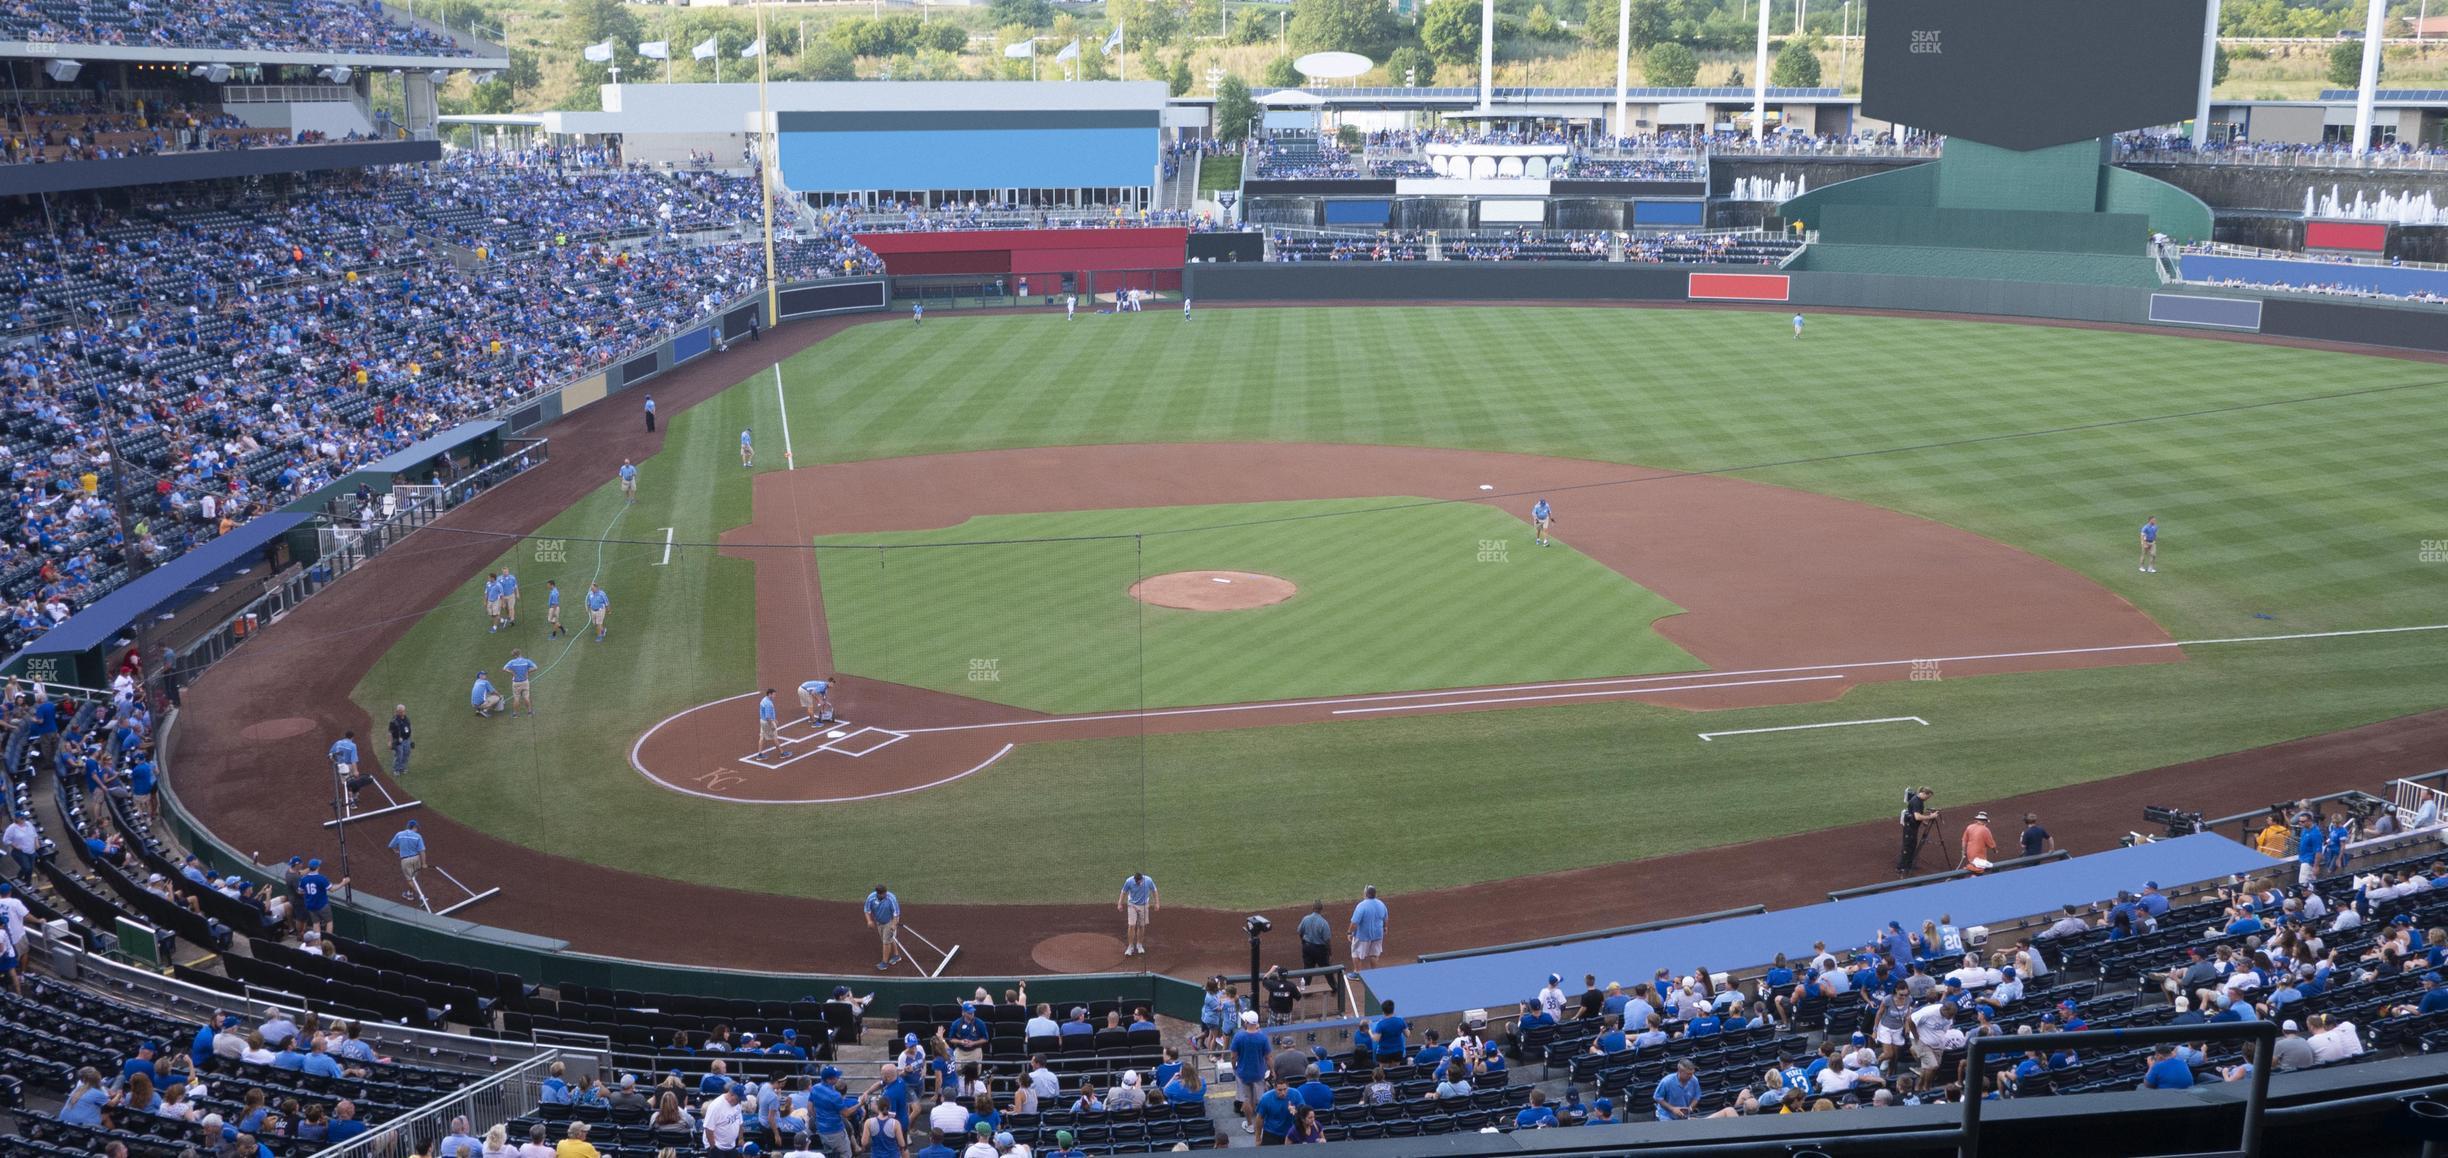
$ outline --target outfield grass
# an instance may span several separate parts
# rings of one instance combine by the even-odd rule
[[[1648,628],[1677,607],[1571,548],[1531,550],[1522,521],[1494,508],[1396,497],[980,517],[946,529],[820,539],[821,586],[837,666],[846,671],[1057,714],[1691,670],[1705,666]],[[1219,614],[1144,605],[1127,593],[1141,577],[1191,570],[1247,570],[1291,580],[1299,593],[1280,604]],[[1574,608],[1574,614],[1509,617],[1504,631],[1457,630],[1455,608]],[[974,661],[992,661],[994,681],[970,679]]]
[[[1086,319],[940,316],[932,326],[858,326],[786,365],[796,452],[808,462],[1048,444],[1202,440],[1342,441],[1489,449],[1709,470],[1886,505],[2018,545],[2097,578],[2186,639],[2448,622],[2437,599],[2448,565],[2418,562],[2422,541],[2439,539],[2436,449],[2448,433],[2439,366],[2204,339],[1912,319],[1823,316],[1795,343],[1779,313],[1541,309],[1226,310]],[[2448,652],[2432,634],[2201,648],[2185,664],[1860,687],[1838,712],[1929,717],[1931,729],[1847,729],[1698,744],[1695,731],[1826,720],[1826,705],[1693,715],[1639,704],[1605,704],[1024,747],[984,774],[945,789],[868,805],[756,809],[680,797],[649,785],[625,765],[628,742],[662,715],[750,685],[749,565],[686,547],[659,568],[661,528],[702,543],[748,516],[735,432],[780,421],[768,375],[676,418],[667,451],[646,463],[642,502],[611,524],[617,497],[596,496],[547,528],[570,539],[567,565],[520,564],[531,597],[549,572],[584,585],[603,529],[655,544],[604,550],[601,575],[614,598],[614,639],[572,647],[544,679],[538,720],[473,721],[457,710],[474,666],[497,666],[512,641],[483,633],[471,590],[410,633],[356,691],[377,719],[400,699],[420,708],[419,796],[467,822],[549,851],[689,880],[838,898],[863,890],[873,855],[757,857],[753,873],[708,846],[751,851],[851,839],[860,849],[917,851],[959,826],[1011,833],[1070,831],[1093,816],[1099,839],[1015,871],[983,871],[973,858],[889,854],[904,898],[1099,901],[1132,867],[1150,867],[1182,903],[1283,902],[1368,882],[1396,890],[1457,884],[1866,820],[1886,814],[1899,783],[1925,779],[1955,801],[2069,784],[2448,704]],[[2133,529],[2149,513],[2165,528],[2160,574],[2134,573]],[[1492,826],[1542,839],[1470,840]]]

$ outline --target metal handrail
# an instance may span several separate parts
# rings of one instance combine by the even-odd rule
[[[1554,937],[1522,941],[1435,953],[1420,954],[1417,959],[1424,964],[1519,950],[1552,947],[1611,937],[1708,923],[1713,921],[1761,914],[1768,910],[1763,903],[1698,914],[1575,933]]]
[[[2252,1069],[2239,1147],[2233,1153],[2246,1158],[2258,1158],[2278,1026],[2264,1019],[2246,1022],[2090,1030],[1972,1037],[1965,1044],[1968,1071],[1958,1143],[1958,1158],[1979,1158],[1985,1060],[1991,1054],[2036,1050],[2047,1054],[2059,1048],[2148,1045],[2166,1042],[2204,1042],[2249,1041],[2253,1046]]]

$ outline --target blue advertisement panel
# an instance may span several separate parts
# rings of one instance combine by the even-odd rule
[[[1373,200],[1331,200],[1324,202],[1324,223],[1330,225],[1343,224],[1381,226],[1386,224],[1390,211],[1391,201]]]
[[[2156,323],[2204,326],[2251,331],[2260,330],[2262,303],[2258,299],[2213,297],[2160,293],[2153,293],[2149,302],[2149,320]]]
[[[1704,223],[1705,202],[1699,201],[1659,201],[1641,200],[1634,203],[1633,222],[1639,226],[1688,225],[1696,226]]]
[[[712,332],[710,328],[691,331],[677,336],[672,342],[672,359],[674,364],[685,362],[708,352],[712,344]]]
[[[1144,127],[901,131],[782,132],[779,151],[785,182],[792,188],[806,191],[1108,187],[1150,185],[1159,156],[1159,129],[1152,124]]]

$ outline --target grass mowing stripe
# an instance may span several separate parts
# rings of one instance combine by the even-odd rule
[[[857,326],[786,363],[793,438],[817,461],[1062,443],[1197,440],[1396,441],[1579,457],[1678,471],[1781,461],[1742,476],[1892,507],[1992,536],[2094,577],[2185,638],[2434,621],[2439,566],[2419,563],[2436,472],[2426,453],[2448,437],[2448,413],[2420,389],[2274,407],[2298,395],[2401,384],[2430,371],[2390,360],[2186,338],[1935,320],[1829,316],[1795,344],[1772,314],[1543,308],[1213,310],[1184,326],[1175,315],[940,317],[936,326]],[[957,858],[908,857],[894,883],[928,899],[1101,901],[1121,874],[1148,867],[1182,903],[1237,904],[1313,887],[1418,888],[1633,857],[1880,816],[1897,777],[1927,779],[1961,799],[2086,780],[2448,703],[2448,660],[2434,644],[2387,638],[2287,643],[2164,666],[1855,688],[1843,711],[1943,719],[1954,744],[1942,749],[1824,742],[1700,758],[1682,711],[1606,704],[1173,736],[1099,744],[1028,745],[959,787],[806,817],[675,798],[625,769],[625,744],[645,723],[751,680],[750,563],[683,545],[668,568],[618,540],[605,546],[603,572],[625,615],[617,642],[568,654],[529,733],[493,731],[455,711],[423,718],[419,794],[451,816],[549,851],[669,876],[733,884],[734,867],[704,858],[702,834],[720,830],[744,848],[838,839],[912,849],[987,817],[1013,831],[1064,831],[1085,801],[1127,810],[1146,792],[1152,863],[1101,845],[1013,874],[980,874]],[[746,520],[748,487],[727,443],[743,425],[776,422],[762,376],[675,419],[629,524],[673,525],[698,544]],[[372,712],[454,696],[502,642],[466,631],[468,590],[408,634],[357,691]],[[1492,608],[1403,629],[1389,648],[1435,647],[1474,671],[1511,661]],[[826,897],[862,892],[860,857],[779,857],[763,863],[756,887]],[[1502,778],[1508,815],[1536,816],[1546,837],[1451,856],[1449,841],[1390,838],[1482,828],[1491,778]],[[1147,651],[1149,671],[1205,660],[1230,684],[1265,678],[1267,651],[1235,648],[1211,659],[1196,638]],[[1747,801],[1721,825],[1695,826],[1667,801],[1690,783]],[[2160,576],[2134,573],[2132,528],[2153,512],[2168,530]],[[1824,705],[1711,715],[1710,727],[1774,726],[1829,718]],[[1224,817],[1227,800],[1275,800],[1262,846]],[[547,526],[576,545],[607,518],[590,498]],[[901,621],[896,644],[926,644],[926,623]],[[1085,572],[1127,582],[1122,561]],[[2041,439],[2008,434],[2079,426]]]

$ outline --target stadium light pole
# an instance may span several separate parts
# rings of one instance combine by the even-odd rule
[[[2362,46],[2361,70],[2357,92],[2356,113],[2352,154],[2358,156],[2366,155],[2369,148],[2377,83],[2382,55],[2386,14],[2386,0],[2368,0],[2368,11]]]
[[[1760,0],[1761,6],[1758,13],[1755,52],[1755,66],[1753,76],[1753,139],[1755,143],[1764,141],[1765,106],[1769,57],[1768,44],[1772,0]]]
[[[1494,0],[1482,0],[1482,28],[1480,44],[1480,94],[1479,107],[1482,114],[1492,110],[1492,99],[1493,31],[1495,23],[1495,13]]]
[[[1618,41],[1613,136],[1620,138],[1628,136],[1625,130],[1628,115],[1627,106],[1630,17],[1630,0],[1620,0],[1618,18]]]
[[[2211,105],[2221,9],[2219,0],[2208,0],[2207,4],[2200,63],[2201,70],[2195,118],[2191,138],[2192,147],[2197,154],[2206,146]]]
[[[766,23],[764,4],[756,6],[758,53],[757,57],[760,127],[764,135],[764,146],[758,158],[763,220],[763,237],[767,298],[766,324],[769,328],[779,326],[778,289],[773,224],[773,180],[778,168],[777,144],[778,138],[768,97],[768,60],[771,54],[765,45]]]

